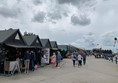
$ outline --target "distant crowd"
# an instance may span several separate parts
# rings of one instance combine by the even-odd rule
[[[86,55],[87,57],[86,53],[82,52],[78,53],[80,52],[73,52],[71,56],[73,62],[73,66],[74,68],[76,64],[79,66],[77,67],[82,66],[82,61],[85,66],[86,62]]]

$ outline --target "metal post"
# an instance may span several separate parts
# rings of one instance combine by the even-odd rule
[[[117,43],[117,38],[114,38],[114,49],[116,52],[117,54],[117,45],[118,41]],[[117,57],[115,57],[115,61],[117,65]]]

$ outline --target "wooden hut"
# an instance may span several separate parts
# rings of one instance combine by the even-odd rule
[[[46,57],[45,61],[48,65],[50,61],[50,49],[52,48],[51,45],[51,44],[49,39],[41,39],[41,41],[43,48],[44,55],[46,56]]]
[[[50,41],[51,45],[50,55],[54,54],[52,53],[55,52],[55,54],[58,50],[58,46],[56,41]]]
[[[27,48],[27,45],[25,41],[22,36],[22,35],[19,30],[20,29],[10,29],[6,30],[0,30],[0,69],[3,69],[0,71],[5,70],[9,70],[9,68],[11,68],[12,71],[13,66],[11,63],[16,64],[14,61],[16,61],[16,58],[21,58],[22,56],[22,48]],[[3,63],[7,61],[8,61],[7,63],[9,64]],[[11,64],[12,67],[10,67],[10,65]]]
[[[42,48],[42,44],[40,39],[38,35],[36,35],[32,34],[32,35],[27,34],[23,36],[24,39],[29,47],[28,50],[30,51],[34,51],[35,53],[35,55],[36,59],[35,64],[39,63],[40,65],[41,61],[41,57],[39,53],[40,51],[41,53]]]

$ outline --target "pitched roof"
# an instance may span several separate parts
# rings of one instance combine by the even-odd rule
[[[45,48],[51,48],[51,44],[49,40],[50,39],[41,39],[42,46]]]
[[[42,47],[42,44],[39,37],[37,36],[39,35],[27,35],[23,36],[23,37],[26,42],[28,46],[35,46],[40,47],[38,46]],[[38,43],[37,44],[37,42],[38,42]]]
[[[26,47],[26,43],[22,36],[22,35],[19,30],[20,29],[9,29],[7,30],[0,30],[0,43],[5,45],[8,46],[18,48],[24,47],[22,48]]]
[[[6,40],[12,35],[20,29],[10,29],[8,30],[0,30],[0,43],[6,42],[4,41]]]
[[[58,48],[57,42],[55,41],[50,41],[52,49],[53,48]]]
[[[27,44],[28,45],[30,46],[37,37],[36,35],[29,35],[27,36],[23,36],[23,37]]]

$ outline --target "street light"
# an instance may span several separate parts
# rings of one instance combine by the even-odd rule
[[[114,42],[116,45],[117,41],[117,38],[114,38]]]
[[[115,36],[114,41],[114,52],[117,52],[117,38]]]

